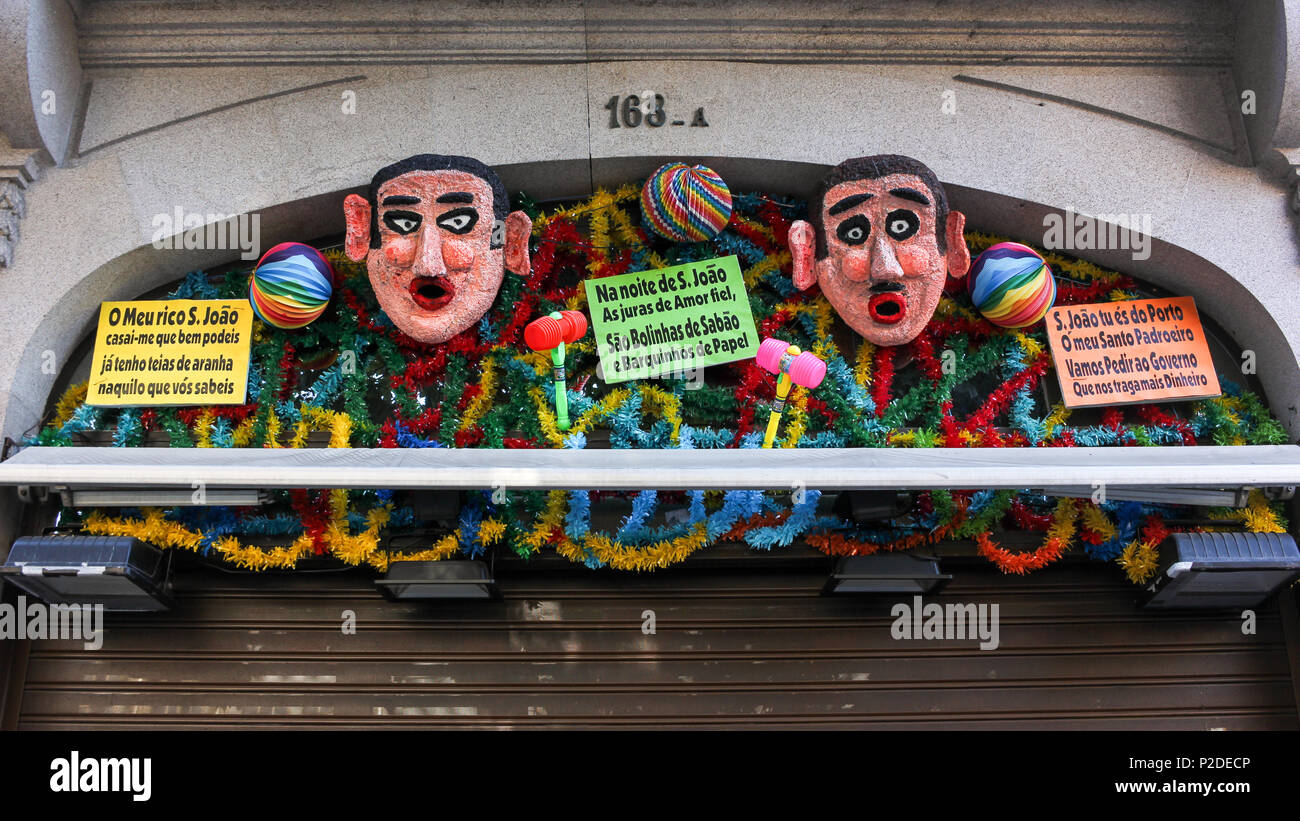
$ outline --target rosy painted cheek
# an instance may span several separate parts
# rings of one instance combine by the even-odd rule
[[[442,251],[444,263],[449,270],[463,271],[472,266],[474,259],[474,248],[467,243],[451,240],[447,240],[443,245]]]
[[[418,248],[418,234],[386,238],[382,244],[383,259],[391,266],[410,267],[414,261]]]
[[[869,260],[865,254],[846,254],[843,259],[841,267],[844,274],[850,278],[856,280],[861,280],[867,278],[869,271]]]
[[[906,276],[913,277],[925,276],[931,274],[937,267],[935,255],[922,250],[910,250],[896,249],[897,259]]]

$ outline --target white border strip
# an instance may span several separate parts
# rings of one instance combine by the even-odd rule
[[[852,449],[607,450],[511,449],[207,449],[30,447],[0,464],[0,486],[190,488],[201,482],[208,488],[492,489],[787,489],[798,485],[820,490],[964,488],[1076,488],[1096,485],[1235,487],[1300,485],[1300,446],[1188,447]]]

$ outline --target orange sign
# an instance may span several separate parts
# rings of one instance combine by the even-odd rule
[[[1121,302],[1055,307],[1048,312],[1045,321],[1060,388],[1067,408],[1215,397],[1221,392],[1194,300],[1190,297],[1135,299]]]

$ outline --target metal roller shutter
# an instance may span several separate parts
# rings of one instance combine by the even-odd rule
[[[103,649],[88,652],[70,640],[31,642],[17,722],[19,728],[240,727],[729,727],[1233,729],[1297,729],[1296,702],[1278,605],[1261,610],[1257,635],[1243,636],[1239,618],[1198,614],[1146,614],[1134,607],[1134,591],[1110,566],[1060,565],[1024,578],[1004,576],[987,565],[961,567],[950,587],[926,601],[999,603],[1000,648],[982,652],[975,641],[894,640],[889,601],[821,597],[825,567],[753,560],[726,568],[669,570],[641,576],[569,569],[499,573],[504,602],[398,605],[382,600],[363,572],[239,576],[186,565],[177,575],[178,610],[164,616],[108,619]],[[348,609],[356,615],[356,635],[344,635],[340,625]],[[655,633],[642,632],[646,610],[655,611]]]

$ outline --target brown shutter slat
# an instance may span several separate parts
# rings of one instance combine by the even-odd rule
[[[178,610],[162,616],[109,618],[104,649],[88,652],[72,641],[32,642],[19,723],[24,728],[133,727],[364,727],[371,726],[494,727],[767,726],[775,727],[1203,729],[1298,728],[1291,677],[1276,605],[1260,610],[1257,636],[1243,636],[1236,614],[1147,614],[1135,607],[1136,589],[1120,579],[1111,565],[1061,565],[1026,578],[1004,576],[986,565],[961,565],[947,590],[925,601],[998,603],[1001,617],[1000,649],[980,652],[977,641],[895,641],[889,601],[821,597],[822,568],[769,569],[761,558],[720,570],[677,570],[650,575],[516,570],[500,576],[504,602],[440,605],[393,604],[380,599],[365,573],[231,576],[188,566],[177,579]],[[344,636],[339,629],[344,609],[357,613],[357,635]],[[657,634],[641,633],[641,612],[655,610]]]

